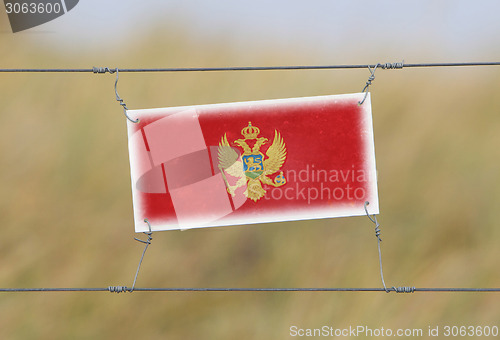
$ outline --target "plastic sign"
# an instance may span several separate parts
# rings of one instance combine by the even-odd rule
[[[135,224],[135,232],[147,231],[146,217],[154,230],[169,230],[336,217],[364,215],[364,201],[370,201],[370,213],[378,214],[378,199],[370,96],[359,106],[364,94],[339,95],[180,107],[128,111],[129,117],[141,120],[137,123],[128,122],[129,149]]]

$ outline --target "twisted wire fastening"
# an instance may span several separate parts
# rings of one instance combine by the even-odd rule
[[[373,69],[369,66],[368,67],[369,70],[371,74],[368,79],[362,91],[362,93],[366,93],[365,94],[362,100],[357,104],[361,105],[364,103],[367,97],[368,93],[368,89],[372,82],[375,78],[375,72],[377,68],[380,64],[376,64]]]
[[[116,293],[128,292],[130,290],[125,286],[109,286],[108,289],[109,292]]]
[[[141,265],[148,247],[151,243],[152,239],[152,231],[151,226],[148,220],[149,219],[144,219],[144,222],[147,223],[149,230],[148,232],[142,232],[149,237],[147,239],[146,241],[136,238],[134,238],[135,240],[145,244],[145,248],[144,249],[139,263],[137,268],[132,287],[130,289],[126,286],[109,286],[108,289],[109,292],[116,293],[128,292],[132,293],[134,291],[137,279]]]
[[[389,63],[379,64],[379,68],[380,67],[383,69],[402,69],[404,66],[404,60],[401,62]]]
[[[414,293],[416,288],[414,287],[392,287],[392,290],[396,292],[397,293]]]
[[[364,208],[366,213],[368,217],[375,225],[375,236],[377,237],[378,241],[382,241],[382,239],[380,237],[381,232],[380,227],[380,225],[377,220],[375,215],[373,215],[373,217],[370,216],[368,212],[367,207],[369,204],[369,203],[367,200],[364,204]]]
[[[117,85],[119,78],[119,69],[117,68],[101,67],[93,67],[91,71],[95,74],[103,74],[108,73],[112,74],[116,73],[116,78],[114,87],[115,91],[115,95],[116,99],[123,108],[124,112],[124,114],[128,120],[134,123],[138,123],[139,119],[134,120],[129,117],[127,113],[128,108],[127,107],[123,100],[119,95],[117,91]]]
[[[364,208],[367,216],[375,225],[375,236],[377,237],[378,251],[379,257],[380,275],[384,290],[388,293],[392,291],[399,293],[413,293],[416,288],[414,287],[397,287],[387,288],[384,280],[382,263],[381,248],[380,244],[382,241],[380,234],[381,234],[380,225],[377,220],[376,215],[370,216],[367,207],[369,204],[368,200],[364,204]]]
[[[370,75],[361,93],[365,93],[363,100],[362,100],[357,104],[362,105],[367,98],[369,86],[373,84],[372,83],[375,78],[375,72],[378,67],[382,68],[383,69],[402,69],[404,66],[404,59],[402,62],[390,63],[377,63],[372,69],[370,65],[368,65],[368,68],[371,74]]]
[[[382,240],[380,236],[381,233],[380,226],[374,214],[372,218],[367,209],[369,202],[365,200],[364,207],[366,214],[371,221],[375,224],[375,235],[377,238],[378,249],[379,259],[380,274],[382,283],[385,291],[389,294],[390,291],[386,286],[383,274],[383,272],[381,250],[380,244]]]
[[[97,73],[101,74],[108,73],[113,74],[118,69],[111,69],[107,67],[93,67],[92,69],[93,73],[97,74]]]
[[[117,67],[113,72],[112,72],[108,69],[109,72],[112,73],[116,72],[116,74],[115,87],[114,85],[115,91],[116,99],[123,108],[124,112],[124,114],[128,120],[132,122],[133,123],[138,123],[139,121],[139,119],[134,120],[129,117],[127,113],[128,108],[127,107],[122,98],[121,99],[117,91],[117,85],[119,78],[119,72]]]
[[[144,249],[139,263],[137,268],[132,287],[132,288],[128,291],[133,292],[135,287],[140,268],[145,255],[146,251],[152,240],[152,230],[151,225],[147,218],[143,220],[148,226],[149,232],[142,232],[149,237],[147,239],[146,241],[138,239],[139,238],[134,238],[135,240],[145,244],[145,248]]]

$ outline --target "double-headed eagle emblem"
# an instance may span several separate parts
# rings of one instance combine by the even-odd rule
[[[219,168],[223,176],[228,191],[234,198],[236,189],[245,185],[247,186],[244,195],[255,202],[264,196],[267,191],[262,187],[262,183],[275,187],[279,187],[285,184],[286,180],[282,171],[273,179],[268,177],[278,172],[284,164],[286,157],[286,146],[279,132],[275,130],[274,140],[268,149],[265,156],[260,151],[261,146],[268,142],[268,138],[262,137],[258,137],[260,129],[249,122],[247,127],[243,128],[241,132],[243,139],[238,139],[233,142],[233,146],[238,146],[244,150],[241,156],[229,143],[227,139],[227,133],[222,137],[218,148],[218,154]],[[239,179],[233,187],[228,183],[224,172]]]

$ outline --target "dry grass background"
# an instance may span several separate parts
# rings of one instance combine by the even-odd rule
[[[134,241],[125,118],[113,95],[114,76],[86,74],[0,74],[0,185],[0,287],[101,287],[131,284],[143,245]],[[493,68],[378,70],[372,93],[380,202],[385,276],[388,285],[427,287],[500,287],[498,209],[500,197],[498,149],[500,145],[499,69]],[[375,328],[425,328],[429,325],[500,325],[499,294],[439,293],[402,295],[373,293],[137,293],[129,294],[91,293],[0,293],[0,339],[286,339],[291,325],[311,328],[329,325],[336,327],[363,325]],[[143,263],[137,285],[143,287],[379,287],[378,260],[373,225],[364,217],[157,233]],[[320,71],[148,74],[121,74],[118,90],[130,108],[142,108],[359,92],[369,74],[367,70],[351,71]],[[138,45],[112,48],[103,53],[84,52],[62,55],[36,42],[37,35],[0,34],[0,67],[189,66],[308,64],[310,52],[269,50],[261,52],[261,60],[247,60],[222,41],[202,44],[190,42],[188,34],[179,31],[178,38],[159,41],[153,36]],[[384,61],[373,56],[361,62]]]

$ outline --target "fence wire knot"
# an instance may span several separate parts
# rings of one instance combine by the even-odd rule
[[[389,63],[379,64],[379,68],[380,67],[383,69],[402,69],[404,66],[404,60],[401,62]]]
[[[108,289],[109,292],[114,293],[118,293],[118,294],[123,292],[127,292],[130,290],[125,286],[109,286]]]
[[[92,70],[94,74],[98,74],[97,73],[101,74],[108,73],[112,74],[116,72],[117,70],[118,69],[114,69],[106,67],[93,67]]]
[[[402,62],[388,63],[376,63],[372,69],[370,65],[368,65],[368,68],[371,74],[366,82],[364,87],[362,91],[363,94],[364,92],[364,96],[362,100],[357,103],[361,106],[365,101],[367,97],[369,91],[369,86],[371,86],[373,81],[375,78],[375,72],[377,68],[388,69],[402,69],[404,66],[404,59]]]
[[[95,74],[103,74],[108,73],[112,74],[116,73],[116,78],[114,87],[115,93],[115,97],[116,99],[122,107],[124,111],[124,114],[128,120],[134,123],[138,123],[139,119],[134,120],[129,117],[127,113],[128,108],[127,108],[126,104],[123,99],[119,96],[117,89],[117,86],[119,78],[119,69],[117,68],[101,67],[96,67],[94,66],[91,71]]]
[[[416,288],[414,286],[412,287],[391,287],[393,288],[391,289],[397,293],[414,293]]]

